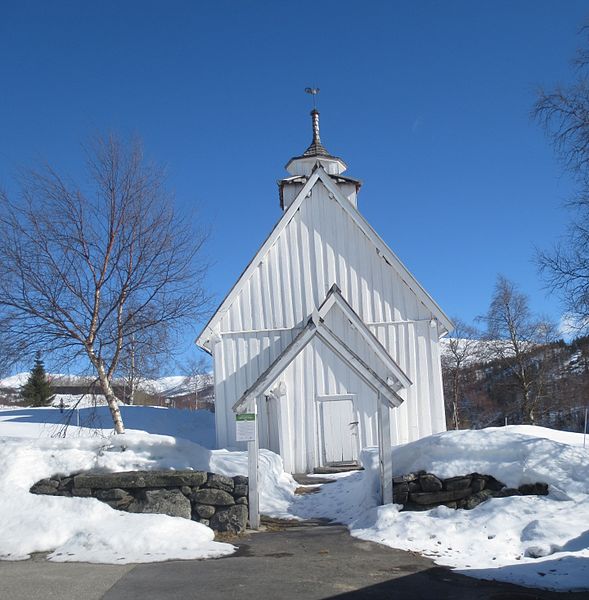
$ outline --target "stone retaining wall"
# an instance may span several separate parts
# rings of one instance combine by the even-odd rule
[[[248,478],[243,476],[228,477],[218,474],[187,470],[161,470],[157,471],[134,471],[113,473],[93,472],[53,476],[35,483],[30,489],[30,493],[76,497],[93,497],[118,510],[137,513],[159,513],[191,519],[204,524],[219,532],[240,533],[246,529],[248,512]]]
[[[544,483],[523,484],[518,488],[509,488],[492,476],[473,473],[467,475],[443,479],[424,471],[420,471],[393,478],[393,502],[404,506],[403,510],[426,510],[442,505],[452,508],[471,509],[490,498],[506,497],[517,495],[548,495],[548,485]]]

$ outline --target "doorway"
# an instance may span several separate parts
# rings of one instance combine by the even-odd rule
[[[351,393],[346,395],[317,396],[320,420],[320,432],[322,465],[332,465],[357,464],[359,443],[358,417],[354,405],[354,397]]]

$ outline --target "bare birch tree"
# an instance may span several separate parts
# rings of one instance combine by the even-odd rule
[[[522,422],[534,424],[535,420],[534,412],[544,389],[547,361],[544,353],[548,351],[549,345],[555,338],[555,326],[549,320],[536,318],[530,310],[527,296],[520,292],[514,283],[500,275],[497,280],[494,292],[488,312],[482,319],[487,327],[485,348],[488,357],[498,361],[513,379],[518,396],[518,412]]]
[[[200,390],[206,386],[209,379],[212,383],[212,377],[209,372],[210,367],[204,358],[194,358],[194,357],[187,360],[182,367],[182,371],[184,375],[184,384],[194,395],[194,408],[198,410],[198,398]]]
[[[20,181],[20,197],[15,200],[2,193],[0,202],[0,339],[9,340],[12,358],[21,357],[41,348],[57,352],[70,359],[85,358],[95,372],[110,409],[116,433],[124,433],[124,425],[111,382],[122,358],[133,343],[142,343],[156,327],[171,330],[199,318],[208,305],[203,281],[206,267],[201,255],[207,234],[202,230],[196,231],[188,219],[180,219],[175,211],[170,194],[166,191],[162,169],[146,161],[139,141],[124,143],[113,135],[94,139],[86,149],[87,185],[79,186],[62,176],[49,166],[24,172]]]
[[[155,379],[161,375],[162,365],[166,363],[166,359],[171,345],[170,332],[167,324],[154,324],[154,326],[143,331],[141,336],[134,332],[129,335],[120,355],[119,362],[116,372],[117,379],[122,381],[125,403],[130,405],[135,404],[137,393],[141,385],[150,379]]]
[[[447,340],[444,353],[442,357],[446,401],[450,403],[452,426],[456,429],[460,429],[460,406],[463,393],[465,373],[465,369],[477,361],[479,355],[480,341],[480,333],[473,327],[468,325],[458,318],[453,318],[454,329],[451,335]]]
[[[585,37],[585,47],[579,50],[574,61],[577,77],[571,85],[557,86],[550,90],[540,89],[532,114],[544,129],[564,167],[573,177],[576,184],[576,194],[567,204],[572,216],[567,232],[552,250],[545,250],[538,252],[537,258],[540,269],[549,289],[558,294],[562,299],[570,321],[581,331],[589,329],[589,48],[589,25],[581,29]]]

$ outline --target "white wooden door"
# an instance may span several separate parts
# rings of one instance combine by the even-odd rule
[[[323,464],[354,462],[357,458],[358,430],[358,421],[355,415],[352,399],[349,398],[334,396],[319,397],[320,402],[321,416],[322,440]]]

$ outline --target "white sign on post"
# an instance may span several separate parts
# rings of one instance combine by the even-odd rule
[[[236,441],[241,442],[255,441],[256,426],[255,414],[253,413],[236,414]]]

